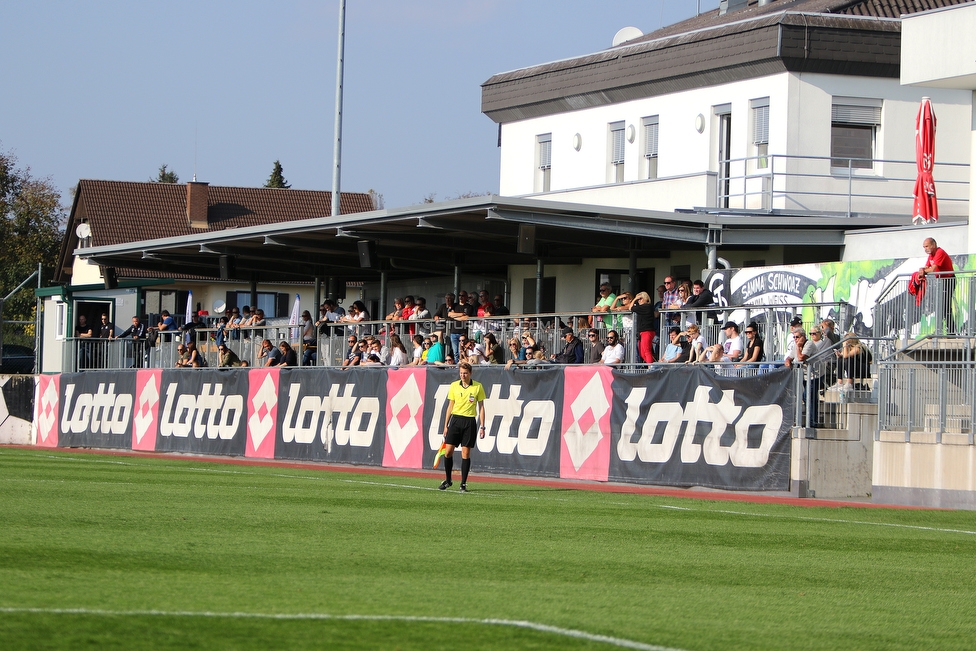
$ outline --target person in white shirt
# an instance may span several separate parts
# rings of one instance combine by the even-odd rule
[[[614,330],[610,330],[607,335],[607,343],[602,354],[601,363],[609,365],[618,364],[624,361],[626,353],[624,346],[620,343],[618,333]]]
[[[720,361],[727,362],[734,362],[739,361],[742,357],[743,351],[742,340],[739,334],[739,328],[736,323],[729,321],[722,327],[726,336],[726,340],[723,345],[723,355]]]
[[[390,367],[397,367],[407,364],[407,352],[399,336],[395,333],[390,335],[390,345],[391,351],[389,363]]]

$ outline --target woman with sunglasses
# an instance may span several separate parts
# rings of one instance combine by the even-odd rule
[[[742,362],[760,362],[764,361],[764,344],[763,339],[759,336],[757,322],[750,322],[746,327],[744,331],[746,338],[746,354]]]
[[[636,318],[636,328],[638,340],[638,348],[641,358],[645,363],[650,364],[654,362],[653,344],[656,337],[655,326],[654,307],[647,292],[639,292],[629,306],[630,311],[634,313]]]

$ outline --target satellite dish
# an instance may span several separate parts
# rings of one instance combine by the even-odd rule
[[[614,36],[612,43],[612,47],[616,47],[624,43],[643,36],[643,32],[639,29],[632,26],[621,28]]]
[[[223,314],[226,310],[226,304],[224,300],[218,299],[213,302],[213,312],[216,314]]]
[[[88,239],[91,235],[91,230],[89,224],[86,222],[81,222],[76,228],[76,234],[79,239]]]

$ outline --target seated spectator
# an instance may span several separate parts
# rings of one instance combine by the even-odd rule
[[[282,358],[282,354],[280,350],[274,347],[270,340],[264,339],[261,345],[261,350],[258,356],[259,360],[264,359],[263,366],[268,367],[278,366]]]
[[[281,361],[278,364],[278,366],[287,367],[294,367],[298,366],[298,358],[295,351],[288,342],[282,341],[279,345],[279,349],[282,355]]]
[[[671,327],[668,332],[669,336],[669,342],[666,347],[663,355],[661,361],[665,363],[676,363],[681,356],[682,352],[682,347],[679,340],[681,335],[679,327]]]
[[[738,325],[736,323],[729,321],[723,327],[726,336],[726,340],[722,346],[723,350],[722,361],[727,362],[737,362],[741,360],[743,353],[743,347]]]
[[[504,364],[504,353],[493,332],[488,332],[485,336],[485,343],[484,341],[485,353],[489,364],[496,365]]]
[[[849,387],[859,390],[866,390],[868,385],[862,381],[871,377],[871,370],[872,356],[870,350],[856,337],[852,335],[847,335],[844,340],[840,351],[835,351],[835,355],[840,358],[840,373],[844,387]]]
[[[424,360],[425,353],[429,349],[430,343],[429,339],[419,334],[412,337],[413,344],[411,365],[421,365]]]
[[[225,344],[218,346],[219,358],[219,367],[244,367],[249,366],[247,362],[240,359],[236,353]]]
[[[376,357],[380,364],[386,365],[387,359],[387,353],[383,349],[381,342],[376,339],[372,339],[369,343],[369,347],[367,357]]]
[[[389,360],[389,365],[392,367],[398,367],[407,365],[408,355],[400,336],[394,333],[390,337],[390,348],[391,352]]]
[[[190,353],[187,351],[187,347],[182,343],[177,346],[177,358],[175,364],[176,367],[189,367],[190,365],[189,361],[190,357]]]
[[[706,344],[704,336],[700,333],[700,326],[697,324],[690,324],[685,331],[690,345],[689,362],[696,362],[705,359],[705,354]]]
[[[545,365],[553,363],[545,359],[544,353],[540,350],[536,350],[532,355],[532,357],[524,362],[512,359],[507,362],[505,366],[506,369],[510,369],[514,365],[523,366],[529,368]]]
[[[626,351],[619,339],[618,333],[614,330],[610,330],[607,335],[607,342],[602,354],[601,359],[601,364],[612,365],[619,364],[625,362]]]
[[[206,360],[200,353],[195,342],[190,342],[186,347],[188,354],[188,362],[187,366],[198,368],[207,366]]]
[[[445,347],[441,339],[443,335],[443,331],[436,331],[430,334],[432,343],[428,350],[426,359],[424,360],[424,364],[433,365],[444,365],[446,362],[446,354]]]
[[[589,351],[587,357],[587,363],[593,364],[602,363],[602,355],[606,346],[599,340],[599,332],[595,329],[590,329],[587,336],[590,344]]]
[[[750,322],[746,327],[744,331],[746,338],[746,345],[747,343],[746,353],[742,361],[751,363],[764,361],[764,347],[763,340],[759,335],[757,322]]]
[[[552,361],[559,364],[582,364],[584,360],[582,341],[575,336],[572,328],[566,327],[561,330],[564,343],[563,349],[559,354],[555,354],[551,356]]]
[[[518,361],[520,360],[524,361],[525,357],[524,354],[524,350],[521,346],[519,340],[513,337],[508,341],[509,355],[509,359]]]

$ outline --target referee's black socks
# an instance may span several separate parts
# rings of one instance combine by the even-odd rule
[[[462,476],[461,481],[462,485],[466,483],[467,481],[471,463],[471,458],[462,458],[461,471]]]
[[[454,462],[453,455],[445,455],[444,460],[444,467],[446,475],[446,479],[451,482]]]

